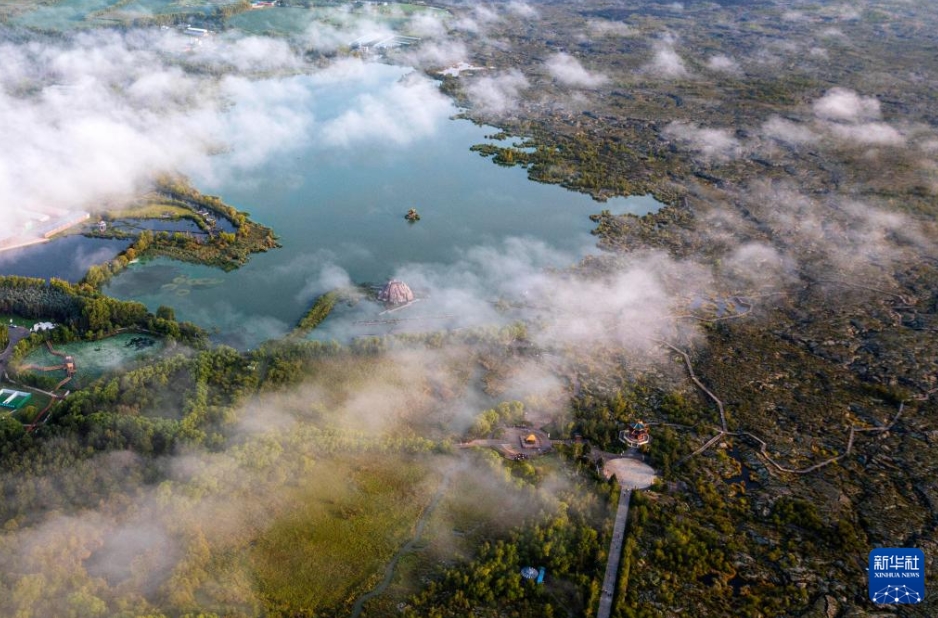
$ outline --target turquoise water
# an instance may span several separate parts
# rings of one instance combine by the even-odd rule
[[[119,4],[118,0],[62,0],[48,6],[41,6],[12,20],[15,25],[46,30],[66,31],[74,28],[102,26],[109,18],[138,17],[155,14],[182,12],[191,13],[197,12],[204,13],[212,11],[218,6],[232,4],[234,0],[135,0],[127,4]]]
[[[328,18],[330,11],[320,8],[285,7],[254,10],[238,14],[227,21],[229,25],[250,34],[259,34],[282,35],[301,34],[313,23]]]
[[[245,267],[229,273],[202,266],[157,259],[133,265],[111,281],[105,292],[117,297],[142,301],[152,310],[163,304],[174,306],[177,317],[217,331],[220,339],[241,347],[250,347],[268,338],[280,336],[292,328],[315,297],[334,283],[321,273],[342,269],[354,283],[382,282],[410,264],[453,264],[465,258],[466,252],[483,244],[498,247],[509,237],[533,238],[576,259],[595,244],[589,215],[604,209],[642,214],[661,206],[650,197],[618,198],[602,204],[557,186],[530,182],[524,169],[499,167],[468,149],[495,131],[464,120],[443,120],[441,130],[403,145],[389,145],[379,138],[348,148],[329,148],[318,143],[314,136],[302,149],[281,154],[244,176],[213,186],[204,187],[276,231],[283,248],[255,255]],[[306,111],[321,124],[345,112],[354,97],[397,81],[407,70],[377,64],[378,77],[325,84],[310,77],[292,77],[310,90]],[[412,225],[402,218],[412,206],[420,212],[422,220]],[[199,286],[171,286],[179,277],[210,282]]]
[[[388,7],[342,5],[305,8],[301,7],[280,7],[252,10],[237,14],[228,20],[228,25],[250,34],[291,35],[302,34],[313,22],[332,23],[337,25],[354,23],[357,19],[380,23],[396,30],[406,30],[410,18],[416,13],[424,13],[443,18],[449,15],[448,11],[433,7],[395,3]]]
[[[134,0],[126,4],[122,4],[109,13],[108,16],[121,17],[143,17],[149,15],[154,15],[174,13],[210,13],[220,6],[235,3],[231,0],[216,1],[202,0]]]
[[[39,6],[22,14],[12,21],[15,25],[47,30],[64,31],[76,28],[102,26],[113,20],[123,20],[170,13],[211,13],[221,6],[234,4],[236,0],[133,0],[123,3],[118,0],[60,0],[51,5]],[[234,16],[227,21],[230,26],[250,34],[295,35],[303,33],[313,22],[347,23],[356,19],[365,19],[398,28],[406,25],[410,16],[418,11],[442,16],[449,15],[446,11],[431,7],[397,3],[388,7],[359,7],[351,9],[347,6],[304,7],[279,7],[247,11]]]
[[[163,347],[163,342],[151,336],[131,333],[123,333],[99,341],[62,344],[55,344],[56,351],[73,357],[76,369],[75,378],[68,388],[84,387],[105,373],[120,367],[126,367],[128,363],[147,354],[157,354]],[[51,354],[45,346],[40,346],[24,358],[23,363],[47,367],[60,365],[63,361],[62,357]],[[39,375],[44,375],[58,379],[64,379],[65,375],[64,369],[47,372],[35,372]],[[145,340],[150,345],[134,345],[135,341]]]
[[[64,0],[53,5],[47,6],[42,6],[24,14],[13,21],[15,25],[37,28],[45,30],[62,30],[91,25],[86,19],[93,13],[107,9],[114,4],[117,0]]]

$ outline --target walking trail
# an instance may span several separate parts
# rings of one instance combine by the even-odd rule
[[[377,587],[365,593],[357,599],[352,609],[351,618],[359,618],[367,601],[384,593],[390,584],[397,564],[403,556],[413,551],[421,536],[429,518],[444,495],[450,483],[450,473],[448,472],[444,477],[439,488],[428,506],[421,515],[416,525],[413,537],[397,551],[385,568],[384,577]]]
[[[597,618],[610,618],[625,532],[632,489],[643,489],[648,487],[655,481],[655,471],[651,467],[632,457],[623,457],[606,461],[604,471],[607,477],[615,475],[620,486],[620,494],[613,532],[609,550],[606,570],[602,588]]]

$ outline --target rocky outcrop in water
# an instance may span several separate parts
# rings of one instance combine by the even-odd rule
[[[399,280],[391,280],[379,291],[377,296],[378,300],[389,304],[396,305],[404,304],[414,301],[415,297],[412,291],[407,284]]]

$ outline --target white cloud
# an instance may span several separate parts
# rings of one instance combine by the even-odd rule
[[[801,124],[772,115],[762,126],[762,133],[767,136],[774,139],[792,144],[798,144],[811,143],[817,139],[816,134],[809,128]]]
[[[740,64],[735,60],[723,54],[718,54],[709,58],[707,62],[707,67],[711,70],[731,74],[741,74]]]
[[[323,52],[332,52],[356,42],[389,38],[397,33],[386,23],[351,15],[350,11],[340,11],[332,14],[332,19],[328,22],[313,21],[299,39],[302,43],[311,49]],[[428,29],[436,27],[429,22],[417,22],[423,27]],[[421,36],[429,36],[428,32]],[[435,26],[442,27],[442,23]]]
[[[674,40],[672,36],[666,35],[654,43],[653,48],[653,57],[649,64],[645,66],[645,71],[652,74],[656,77],[670,79],[676,79],[688,77],[689,73],[683,60],[674,48]]]
[[[459,16],[452,24],[455,29],[478,34],[484,34],[485,28],[490,25],[496,22],[500,19],[496,11],[488,6],[479,4],[475,6],[471,12]]]
[[[813,57],[826,60],[829,56],[828,51],[822,47],[814,46],[809,49],[809,55]]]
[[[803,268],[808,264],[814,264],[826,271],[854,277],[873,276],[908,260],[910,255],[902,246],[906,245],[914,254],[935,253],[935,243],[924,233],[921,224],[908,216],[884,210],[871,204],[846,200],[833,194],[820,198],[808,196],[789,184],[781,183],[754,183],[739,197],[770,231],[776,247],[785,247],[785,252]]]
[[[728,131],[724,129],[702,128],[693,123],[675,121],[666,126],[662,133],[666,137],[681,143],[684,148],[700,154],[707,160],[726,160],[738,157],[741,149],[739,141],[730,135]]]
[[[831,124],[829,128],[834,135],[842,139],[860,144],[880,146],[899,146],[905,143],[905,137],[895,128],[885,123],[879,122],[872,122],[868,123],[846,124]]]
[[[474,17],[480,22],[485,24],[497,22],[500,18],[496,10],[483,4],[479,4],[474,7],[473,12]]]
[[[531,5],[525,2],[517,0],[513,0],[507,4],[508,11],[521,17],[529,18],[538,16],[538,11]]]
[[[296,265],[307,268],[317,261],[328,260],[319,269],[319,273],[306,279],[305,286],[294,296],[298,301],[309,303],[318,296],[333,290],[350,288],[353,284],[349,275],[344,269],[338,266],[331,260],[335,258],[334,254],[324,252],[319,255],[313,254],[294,261]],[[298,269],[291,269],[291,274],[295,277]]]
[[[183,169],[209,176],[226,175],[240,166],[253,165],[279,151],[293,147],[305,140],[309,122],[297,109],[303,102],[303,93],[288,82],[271,83],[247,78],[260,70],[293,70],[302,64],[282,42],[251,37],[240,43],[223,42],[181,57],[186,41],[174,32],[149,31],[122,33],[107,31],[80,34],[55,44],[4,44],[5,67],[0,92],[0,122],[4,128],[4,147],[0,153],[0,221],[16,226],[23,211],[58,212],[89,207],[102,200],[124,196],[140,189],[158,172]],[[209,73],[183,72],[175,63],[181,59],[198,67],[224,66],[228,76],[220,80]],[[232,157],[212,158],[213,151],[232,149]]]
[[[528,81],[521,72],[515,68],[497,75],[474,78],[465,89],[473,107],[484,113],[496,115],[502,115],[510,112],[517,108],[521,92],[529,87]]]
[[[634,28],[623,22],[600,19],[590,19],[587,23],[587,27],[590,34],[597,37],[614,36],[624,37],[627,36],[632,36],[637,33]]]
[[[463,43],[456,41],[426,41],[415,47],[406,49],[401,53],[395,55],[395,60],[399,60],[411,66],[423,68],[436,68],[452,66],[465,61],[468,56],[467,49]]]
[[[227,112],[218,118],[224,132],[218,139],[225,139],[231,151],[228,161],[241,169],[257,166],[277,153],[298,147],[308,140],[312,119],[306,109],[310,93],[302,83],[294,80],[267,80],[259,82],[233,76],[224,78],[220,84],[220,93],[228,100],[236,102]]]
[[[496,323],[500,320],[524,318],[530,326],[529,336],[539,345],[552,349],[573,348],[584,351],[609,345],[624,346],[631,351],[647,351],[655,346],[650,340],[675,326],[665,317],[682,296],[706,288],[710,281],[707,271],[693,264],[679,263],[660,253],[634,254],[627,267],[603,277],[589,278],[563,272],[562,268],[575,260],[574,256],[556,251],[539,241],[514,238],[496,246],[480,246],[467,251],[459,262],[451,266],[411,265],[400,269],[395,275],[413,287],[428,290],[434,313],[459,316],[448,328]],[[508,319],[495,313],[491,300],[501,298],[520,304]]]
[[[545,67],[550,75],[560,83],[568,86],[584,88],[595,88],[608,82],[609,78],[601,73],[588,71],[575,57],[565,53],[558,53],[551,56],[545,63]]]
[[[730,254],[721,260],[721,276],[739,285],[745,286],[749,289],[754,289],[766,284],[777,285],[785,281],[793,280],[796,267],[795,262],[770,245],[756,242],[748,242],[734,249]]]
[[[229,40],[220,38],[210,44],[196,46],[189,55],[191,60],[210,66],[226,69],[233,69],[241,73],[256,74],[285,69],[298,69],[303,62],[296,56],[287,41],[257,36],[246,36]]]
[[[860,19],[862,13],[857,7],[850,4],[843,4],[832,7],[830,11],[836,19],[843,21],[852,21]]]
[[[816,116],[822,119],[849,122],[856,122],[864,120],[876,120],[881,117],[880,104],[878,100],[873,97],[863,97],[851,90],[835,87],[813,103],[813,109]]]
[[[361,31],[351,32],[345,29],[342,29],[330,23],[312,22],[307,28],[300,38],[303,44],[312,50],[323,52],[332,52],[349,43],[355,40],[361,36]]]
[[[378,93],[368,93],[358,96],[341,115],[320,125],[318,134],[325,145],[340,147],[354,146],[364,142],[379,142],[387,144],[403,144],[434,134],[453,111],[450,100],[441,94],[435,83],[413,72],[405,79],[396,82]]]
[[[422,38],[439,39],[446,37],[448,29],[446,22],[442,19],[431,13],[425,12],[419,12],[410,18],[408,29],[409,33]]]
[[[812,107],[820,126],[836,138],[862,145],[881,146],[897,146],[905,143],[906,138],[898,129],[884,122],[880,122],[882,115],[879,101],[874,97],[862,96],[852,90],[836,87],[814,102]]]

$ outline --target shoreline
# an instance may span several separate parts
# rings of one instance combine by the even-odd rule
[[[12,250],[26,247],[51,241],[51,238],[40,237],[26,240],[18,241],[14,244],[8,245],[4,244],[0,244],[0,253],[3,253]]]

